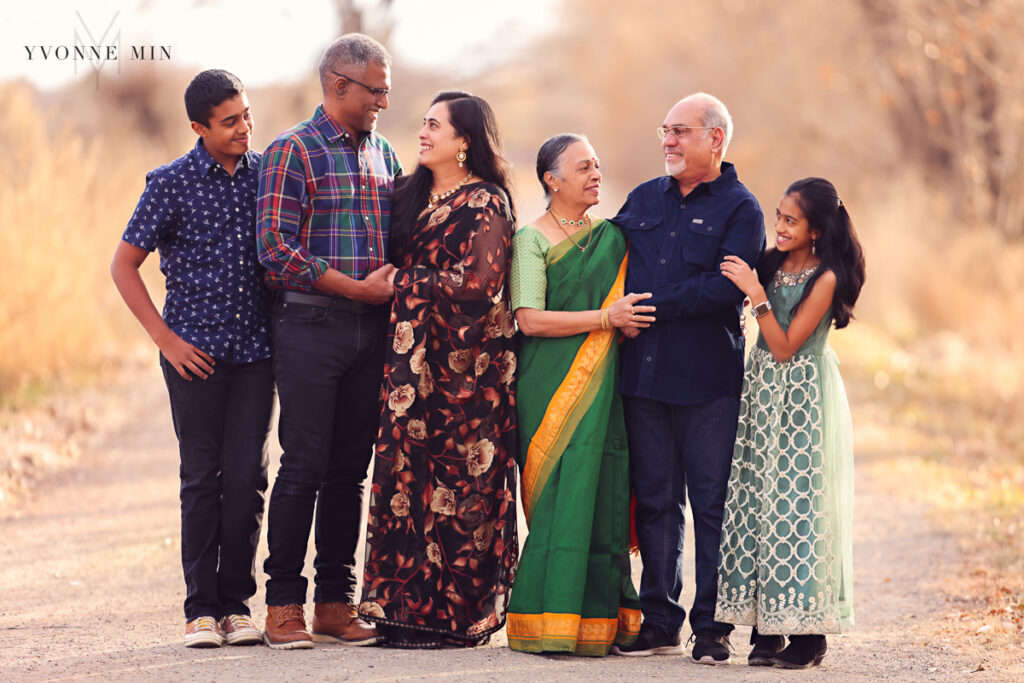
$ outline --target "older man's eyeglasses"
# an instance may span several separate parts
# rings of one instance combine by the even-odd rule
[[[383,97],[388,97],[390,90],[386,88],[376,88],[368,85],[341,73],[331,70],[334,75],[345,78],[350,81],[365,88],[376,99]]]
[[[713,130],[716,126],[700,126],[702,127],[674,125],[676,126],[662,126],[655,129],[659,140],[664,140],[664,138],[670,134],[679,139],[683,139],[687,137],[695,130]]]

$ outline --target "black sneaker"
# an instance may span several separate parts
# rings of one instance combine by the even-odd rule
[[[692,661],[703,664],[716,665],[728,664],[731,656],[731,647],[728,634],[719,634],[705,630],[690,636],[694,643],[691,653]]]
[[[683,649],[678,632],[671,634],[657,626],[649,625],[645,621],[641,626],[637,639],[631,645],[613,645],[610,650],[611,654],[626,656],[674,655],[683,654]]]

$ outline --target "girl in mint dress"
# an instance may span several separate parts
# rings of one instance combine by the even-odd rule
[[[795,181],[780,200],[775,216],[776,247],[765,254],[755,273],[739,258],[727,256],[720,269],[749,298],[761,332],[747,363],[721,541],[716,621],[754,626],[749,664],[804,668],[821,663],[826,650],[826,634],[840,633],[853,623],[852,544],[853,457],[850,413],[836,357],[827,343],[830,327],[845,328],[866,276],[863,253],[845,206],[831,183],[818,177]]]

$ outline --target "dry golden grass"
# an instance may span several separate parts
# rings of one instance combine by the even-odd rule
[[[0,269],[4,281],[0,312],[0,397],[5,405],[25,403],[54,383],[75,383],[121,353],[118,316],[112,314],[116,304],[107,269],[119,233],[142,184],[142,162],[133,152],[133,145],[113,147],[110,135],[87,137],[60,123],[46,111],[30,88],[16,82],[0,85],[0,141],[6,153],[0,158],[0,183],[5,199],[0,204],[0,220],[7,247],[0,252]]]

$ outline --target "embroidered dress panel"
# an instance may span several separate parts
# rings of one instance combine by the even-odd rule
[[[775,362],[762,337],[748,360],[723,525],[716,618],[723,622],[755,626],[761,634],[837,634],[853,624],[852,543],[853,456],[850,414],[836,356],[826,344],[832,317],[829,312],[790,361]],[[767,294],[781,325],[786,329],[812,270],[778,276]]]
[[[255,362],[270,357],[269,295],[262,281],[263,269],[256,258],[255,211],[260,155],[250,151],[241,157],[233,176],[211,157],[199,139],[191,152],[147,174],[145,189],[121,239],[144,250],[160,252],[160,269],[165,277],[166,294],[162,316],[169,327],[183,339],[218,359],[230,358],[237,363]]]

